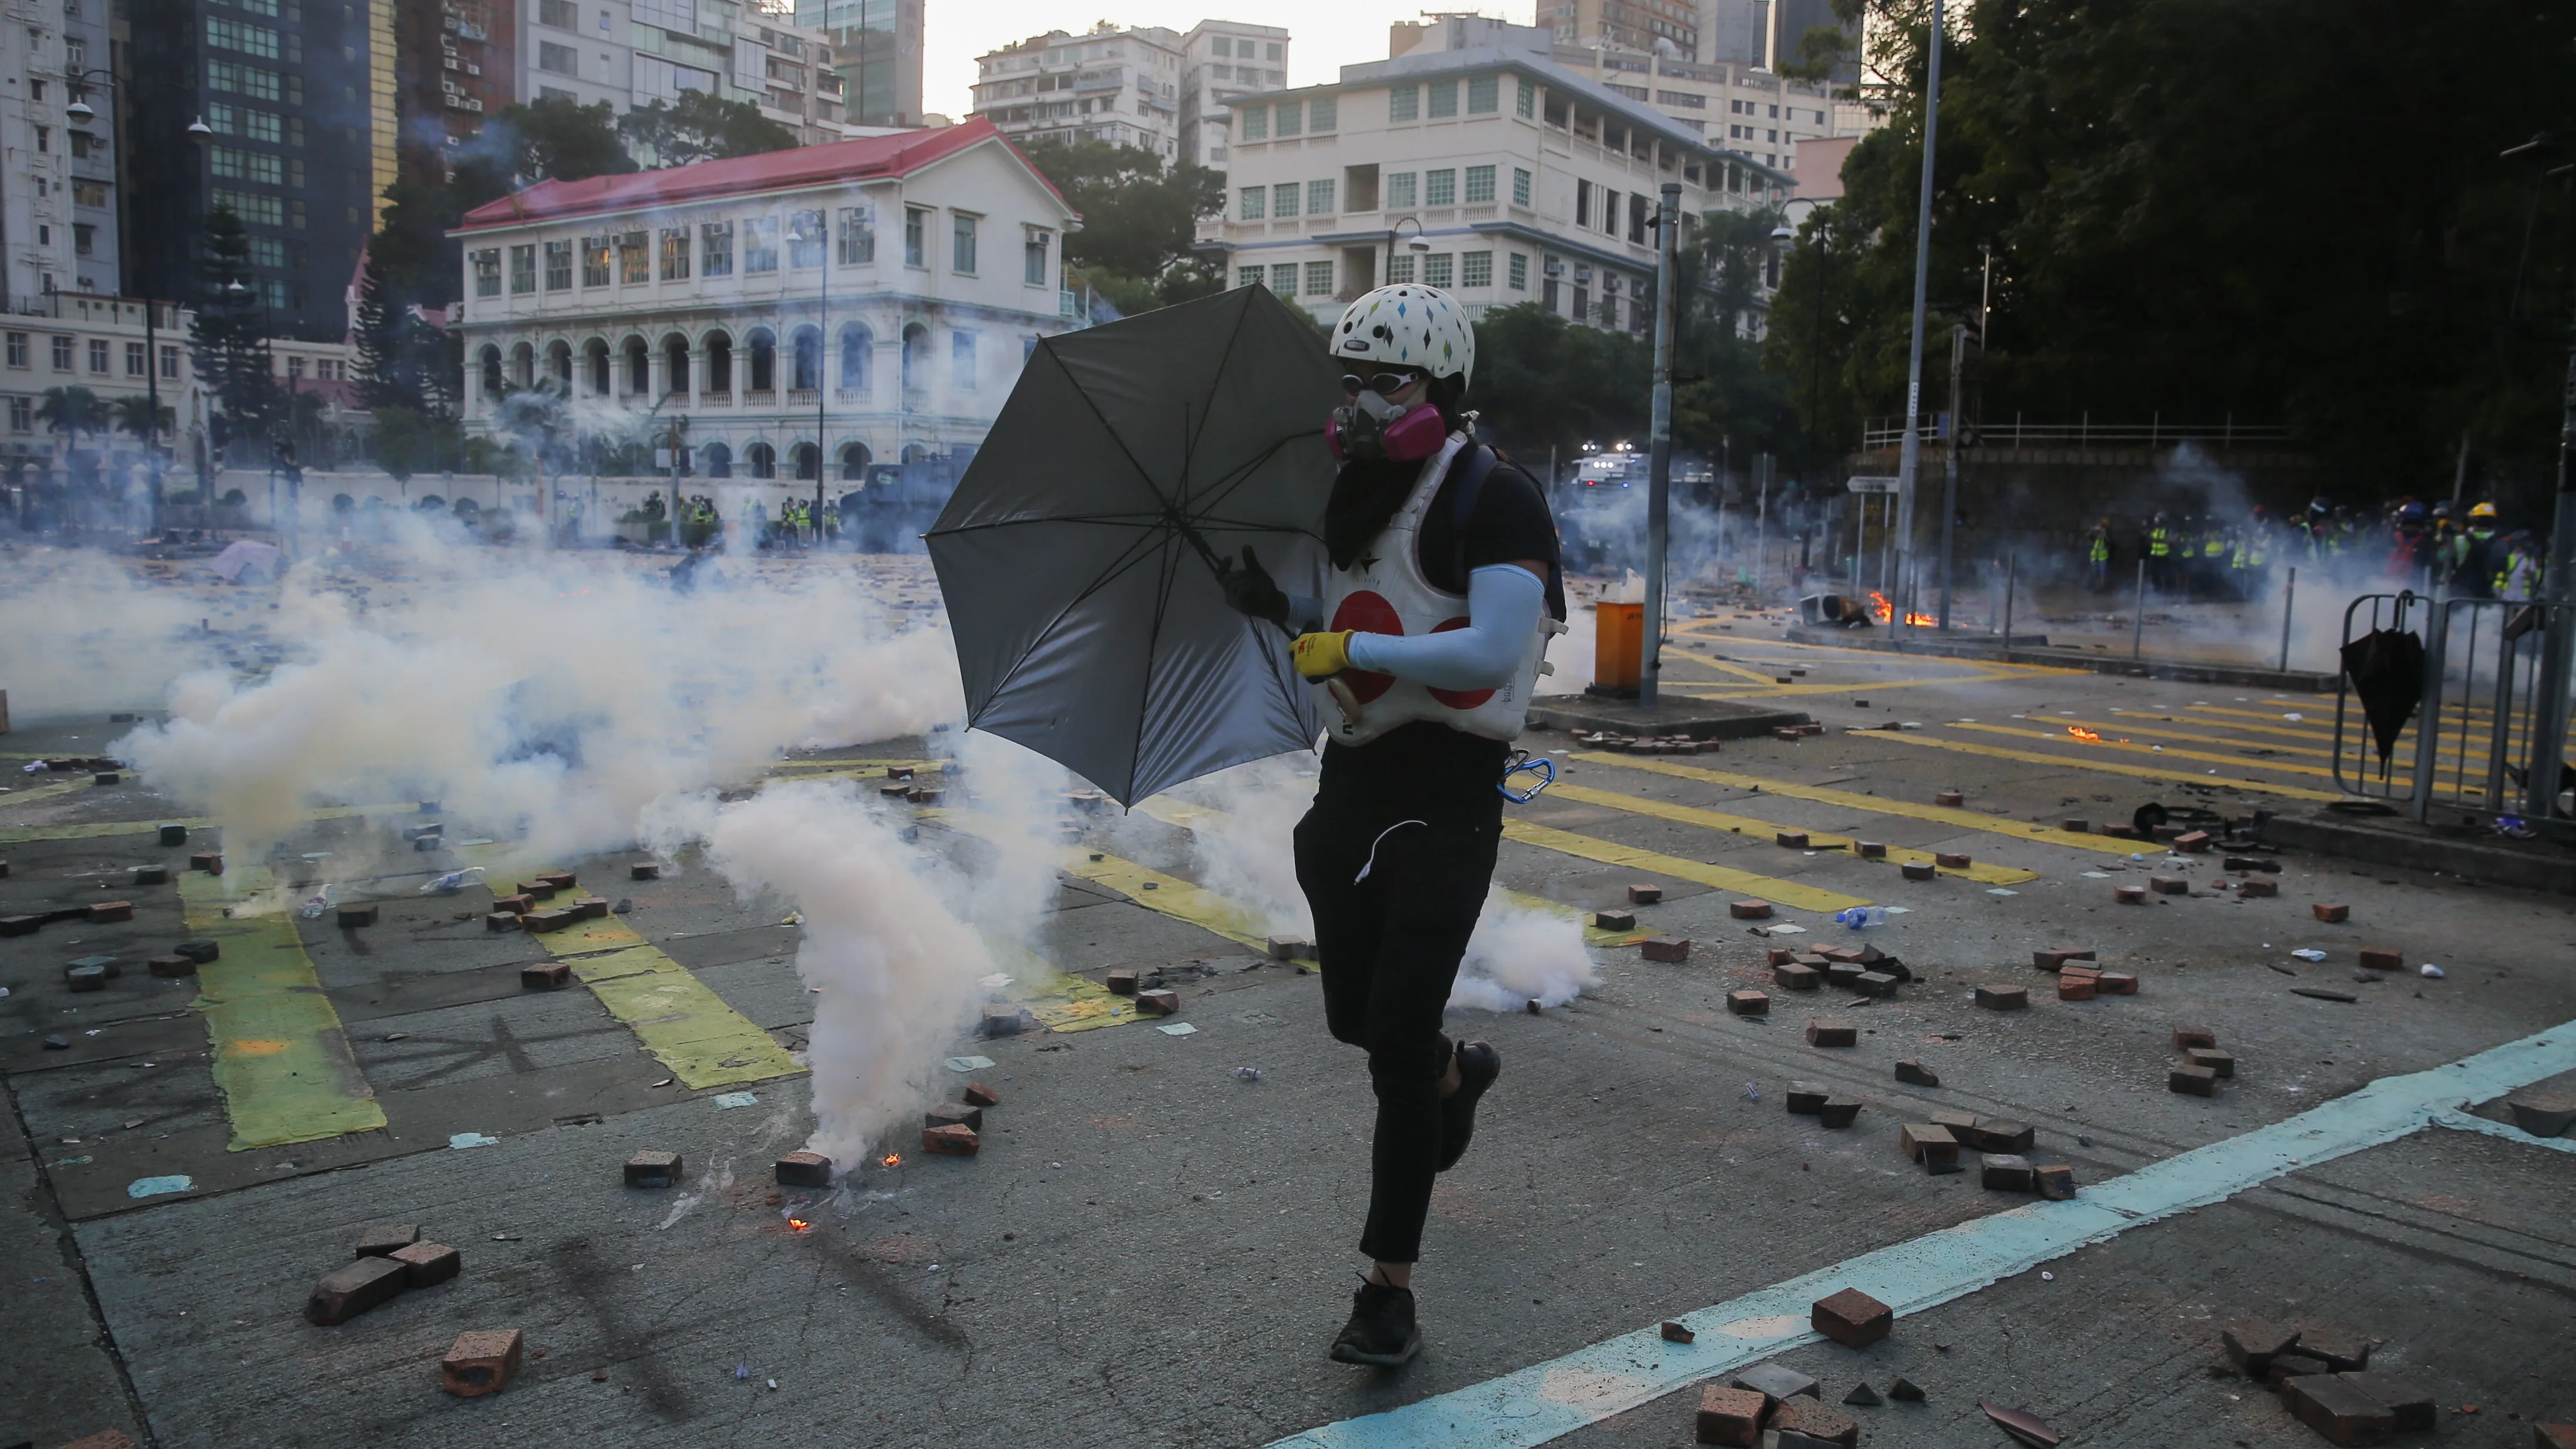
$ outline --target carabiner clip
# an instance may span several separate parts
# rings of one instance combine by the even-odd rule
[[[1533,759],[1524,751],[1515,751],[1496,787],[1504,797],[1514,803],[1528,803],[1556,781],[1556,769],[1553,761],[1542,757]],[[1516,790],[1512,787],[1513,778],[1521,773],[1539,776],[1538,782],[1524,791]]]

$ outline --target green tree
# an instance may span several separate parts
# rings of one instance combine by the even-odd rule
[[[1198,218],[1222,212],[1225,194],[1223,174],[1188,163],[1168,165],[1150,150],[1095,141],[1068,143],[1041,142],[1024,148],[1029,159],[1084,217],[1083,228],[1065,238],[1065,259],[1105,295],[1166,305],[1222,289],[1225,277],[1192,251]],[[1143,284],[1142,289],[1122,288],[1121,281]],[[1117,303],[1124,311],[1144,310]]]
[[[477,191],[501,182],[502,192],[549,179],[568,181],[635,172],[639,168],[620,140],[615,111],[607,100],[587,106],[565,97],[546,96],[529,103],[513,103],[490,117],[458,158],[456,183]]]
[[[134,394],[117,397],[107,408],[114,429],[147,442],[173,430],[175,413],[171,405],[163,402],[156,409],[149,395]]]
[[[1464,405],[1480,412],[1479,431],[1541,469],[1551,448],[1562,459],[1573,458],[1588,441],[1606,447],[1622,439],[1645,445],[1651,392],[1651,347],[1630,335],[1574,323],[1539,304],[1529,303],[1492,311],[1476,323],[1476,367]]]
[[[652,166],[665,167],[772,152],[796,147],[799,139],[792,130],[762,115],[757,106],[748,101],[726,99],[705,91],[687,90],[673,104],[655,100],[648,106],[632,110],[616,123],[628,149],[650,157]]]
[[[2365,0],[2357,8],[2314,0],[1973,0],[1946,49],[1931,255],[1926,394],[1942,395],[1949,324],[1975,320],[1988,249],[1994,256],[1994,317],[1971,395],[1987,417],[2287,423],[2334,488],[2357,497],[2444,487],[2463,432],[2502,478],[2539,479],[2553,440],[2566,294],[2564,193],[2498,152],[2541,131],[2576,131],[2576,87],[2567,83],[2576,0],[2477,0],[2431,9]],[[1806,220],[1773,315],[1768,356],[1823,445],[1849,447],[1861,416],[1903,411],[1928,12],[1922,0],[1873,0],[1871,74],[1888,77],[1889,124],[1858,144],[1843,172],[1846,197]]]
[[[196,373],[215,398],[218,444],[241,438],[265,438],[282,411],[283,394],[274,376],[265,308],[253,286],[247,238],[238,217],[221,205],[208,212],[196,272],[196,308],[190,332]]]
[[[461,426],[453,418],[430,416],[405,407],[389,406],[375,410],[371,447],[373,461],[387,473],[402,481],[421,473],[454,471],[464,462],[465,445]]]
[[[50,432],[66,434],[75,448],[84,434],[96,434],[106,430],[110,417],[95,393],[83,385],[49,387],[41,396],[34,415]]]

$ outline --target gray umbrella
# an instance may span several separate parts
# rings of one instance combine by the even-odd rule
[[[1280,631],[1227,608],[1216,567],[1250,545],[1284,589],[1319,593],[1322,522],[1334,470],[1322,439],[1323,420],[1340,399],[1336,377],[1313,326],[1263,287],[1245,288],[1039,342],[959,487],[927,536],[959,654],[971,726],[1011,739],[1063,764],[1124,805],[1235,763],[1311,747],[1322,727],[1311,693],[1294,673]]]

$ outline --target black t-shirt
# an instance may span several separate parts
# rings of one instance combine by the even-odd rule
[[[1512,746],[1430,721],[1416,721],[1399,727],[1363,746],[1326,745],[1317,795],[1320,803],[1389,819],[1413,817],[1449,820],[1498,818],[1503,799],[1495,788]],[[1540,485],[1518,466],[1498,459],[1482,482],[1464,535],[1464,570],[1534,559],[1546,564],[1547,607],[1554,618],[1566,618],[1557,530]],[[1442,591],[1465,594],[1468,581],[1462,572],[1455,490],[1464,471],[1462,453],[1426,514],[1416,542],[1426,580]]]

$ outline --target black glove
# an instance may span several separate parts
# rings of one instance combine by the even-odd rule
[[[1242,548],[1242,563],[1239,567],[1226,560],[1217,560],[1217,574],[1228,605],[1247,616],[1268,621],[1286,631],[1291,603],[1260,563],[1251,545]]]

